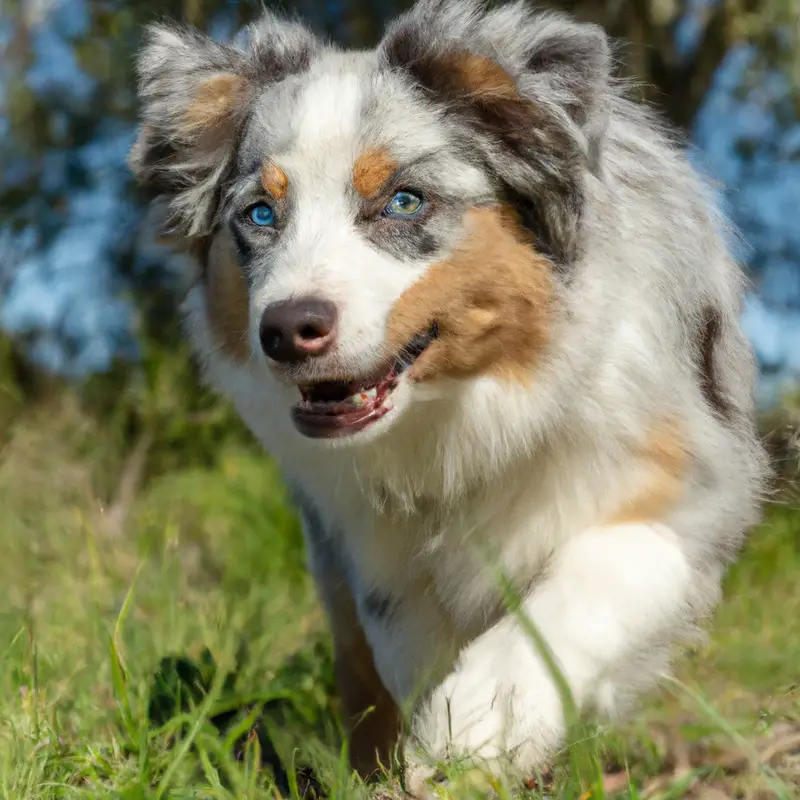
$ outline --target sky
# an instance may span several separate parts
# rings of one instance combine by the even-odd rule
[[[778,154],[800,150],[800,125],[783,132],[768,110],[774,99],[786,88],[778,76],[743,101],[734,96],[741,73],[750,55],[745,47],[732,52],[717,73],[713,86],[696,120],[692,138],[696,151],[691,155],[698,168],[727,187],[724,200],[730,213],[748,233],[748,242],[738,248],[740,256],[755,265],[742,317],[742,324],[762,365],[761,397],[771,399],[783,384],[800,378],[800,159],[757,158],[755,164],[747,164],[737,155],[736,142],[743,137],[779,141]]]
[[[138,213],[127,197],[128,174],[125,160],[134,135],[131,126],[109,117],[90,144],[78,149],[51,149],[36,166],[0,148],[0,189],[23,183],[34,167],[41,177],[41,193],[57,192],[77,166],[87,178],[84,185],[71,192],[56,224],[57,234],[43,246],[37,227],[49,222],[44,208],[29,214],[27,227],[13,232],[0,220],[0,276],[12,277],[0,299],[0,325],[12,333],[38,332],[32,355],[52,368],[74,375],[105,368],[116,353],[134,354],[136,314],[115,271],[115,261],[134,236]],[[786,87],[777,75],[742,101],[734,93],[751,53],[743,47],[731,52],[719,70],[692,132],[692,159],[698,168],[727,187],[723,198],[733,217],[746,223],[749,242],[739,253],[756,268],[741,320],[763,367],[759,396],[769,403],[784,383],[800,378],[800,162],[784,157],[800,148],[800,125],[783,131],[769,110]],[[84,34],[89,20],[87,0],[37,0],[28,7],[40,17],[32,39],[34,57],[23,78],[33,92],[53,103],[52,126],[66,125],[69,114],[85,112],[95,93],[95,80],[80,69],[71,42]],[[0,141],[8,142],[7,87],[14,76],[1,56],[11,43],[10,23],[0,13]],[[746,164],[737,153],[737,142],[743,137],[777,142],[776,155],[760,155]],[[689,18],[679,31],[679,42],[687,52],[694,46],[698,29]],[[221,34],[225,26],[221,18],[216,27]]]

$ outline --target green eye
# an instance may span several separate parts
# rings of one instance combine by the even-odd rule
[[[411,217],[417,214],[424,206],[424,200],[421,196],[409,191],[400,191],[395,195],[382,212],[384,216],[399,217]]]

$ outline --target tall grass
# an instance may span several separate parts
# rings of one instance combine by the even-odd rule
[[[0,586],[0,796],[6,798],[114,797],[123,798],[273,798],[279,793],[298,798],[312,784],[308,766],[333,798],[367,796],[347,768],[325,624],[306,573],[298,523],[273,465],[238,432],[180,450],[181,437],[154,425],[147,459],[133,491],[120,510],[120,482],[130,475],[131,463],[114,422],[100,422],[67,393],[53,405],[19,415],[7,429],[0,459]],[[701,782],[755,796],[758,790],[789,798],[797,771],[783,755],[766,752],[762,743],[800,730],[800,703],[794,687],[800,663],[800,519],[786,506],[774,508],[727,579],[725,603],[716,617],[709,645],[683,659],[679,684],[670,685],[625,726],[600,732],[572,719],[575,736],[555,767],[551,794],[566,797],[679,797]],[[521,788],[497,782],[472,765],[447,765],[449,781],[435,790],[451,797],[542,796],[543,785]],[[396,784],[387,778],[384,797],[400,796]],[[204,420],[184,426],[188,440]],[[542,646],[531,628],[532,647]]]

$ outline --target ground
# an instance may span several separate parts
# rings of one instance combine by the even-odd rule
[[[164,798],[276,798],[273,744],[284,764],[310,765],[332,798],[367,796],[348,772],[338,727],[325,625],[304,567],[298,525],[273,466],[241,437],[222,438],[201,455],[180,458],[164,448],[146,479],[140,479],[142,461],[153,460],[151,435],[143,431],[123,459],[112,454],[111,435],[67,396],[6,426],[0,452],[0,586],[0,796],[14,800],[67,797]],[[651,697],[630,723],[607,731],[583,730],[549,776],[523,790],[523,796],[665,798],[800,797],[800,517],[786,498],[772,507],[726,581],[724,602],[712,623],[709,643],[679,660],[678,678]],[[480,770],[454,770],[443,796],[482,797],[491,789]],[[177,677],[194,669],[204,687],[189,704],[176,697]],[[290,769],[283,792],[302,795],[309,778]],[[386,784],[382,797],[399,797],[399,788]],[[508,786],[493,787],[501,798],[514,795]]]

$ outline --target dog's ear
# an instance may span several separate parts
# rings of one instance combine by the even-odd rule
[[[169,198],[173,225],[186,236],[201,235],[207,228],[213,214],[218,188],[232,167],[238,140],[253,100],[267,85],[306,68],[319,43],[313,35],[299,24],[281,20],[266,12],[261,20],[245,30],[240,46],[221,44],[193,29],[160,25],[151,26],[137,61],[141,123],[136,141],[129,157],[129,164],[141,185]]]
[[[432,103],[443,103],[448,113],[461,114],[472,145],[498,180],[500,190],[557,261],[567,263],[577,255],[584,172],[597,166],[608,106],[612,54],[605,33],[596,26],[576,23],[560,15],[533,13],[523,1],[488,11],[481,3],[462,0],[424,0],[389,28],[379,49],[383,66],[404,72]]]

